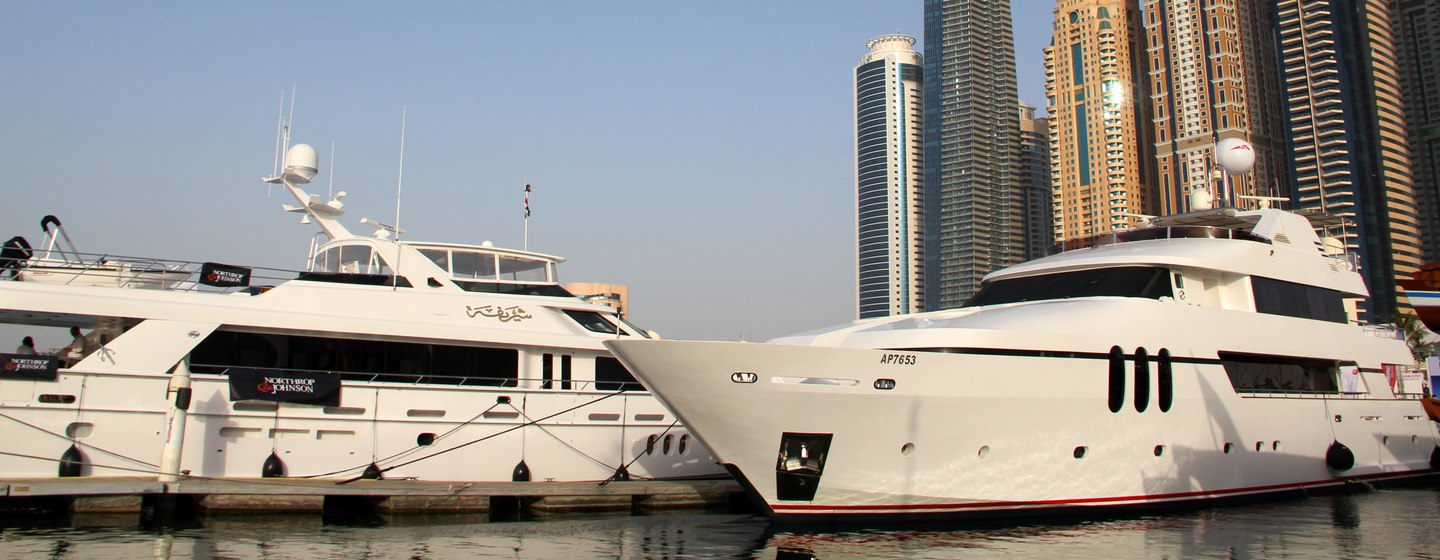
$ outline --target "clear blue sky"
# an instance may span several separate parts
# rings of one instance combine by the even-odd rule
[[[315,144],[325,165],[334,141],[336,170],[326,169],[311,190],[323,193],[333,170],[335,189],[348,191],[346,222],[358,232],[360,217],[394,220],[402,106],[408,111],[401,220],[407,239],[522,245],[522,186],[533,183],[530,249],[568,257],[561,280],[628,284],[633,321],[673,338],[761,339],[847,321],[854,317],[853,69],[870,37],[896,32],[922,36],[922,1],[764,1],[726,2],[7,2],[0,20],[0,224],[0,238],[21,234],[38,243],[42,215],[59,215],[82,251],[300,268],[313,228],[278,210],[286,200],[258,180],[271,171],[280,94],[297,84],[294,141]],[[1053,0],[1014,0],[1021,99],[1043,108],[1042,49],[1050,37]]]

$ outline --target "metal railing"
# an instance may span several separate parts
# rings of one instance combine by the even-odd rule
[[[206,262],[129,256],[104,253],[67,253],[62,256],[56,254],[38,255],[28,259],[0,259],[0,281],[40,282],[53,284],[181,291],[196,291],[228,293],[247,290],[257,293],[265,288],[297,278],[299,271],[261,267],[239,267]],[[247,285],[216,286],[206,284],[200,275],[208,265],[247,271],[249,280]]]

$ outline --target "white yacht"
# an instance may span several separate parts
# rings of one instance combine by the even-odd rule
[[[1152,219],[1150,226],[1071,243],[1060,253],[990,274],[962,308],[861,321],[762,343],[620,340],[605,343],[704,442],[774,520],[796,523],[1052,515],[1190,504],[1434,475],[1440,464],[1436,428],[1420,405],[1422,387],[1401,380],[1414,358],[1394,330],[1354,323],[1345,303],[1368,294],[1354,261],[1325,229],[1337,219],[1270,209],[1223,208]]]
[[[344,209],[339,197],[326,201],[301,189],[318,171],[314,148],[301,144],[288,149],[284,174],[268,180],[288,190],[301,205],[285,207],[319,227],[305,271],[294,273],[250,267],[69,253],[62,258],[29,251],[28,243],[7,244],[0,294],[0,321],[11,326],[82,328],[86,342],[56,355],[0,354],[0,420],[7,442],[0,454],[0,478],[75,476],[107,477],[375,477],[454,481],[578,481],[633,477],[661,479],[725,476],[712,456],[602,345],[605,340],[649,337],[608,307],[589,304],[569,294],[556,280],[560,257],[490,246],[396,240],[394,228],[373,222],[375,236],[351,234],[339,221]],[[163,274],[162,279],[126,280],[131,269]]]

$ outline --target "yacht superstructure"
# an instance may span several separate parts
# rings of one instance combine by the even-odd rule
[[[7,445],[0,452],[0,477],[106,476],[307,477],[377,477],[456,481],[587,480],[724,476],[712,457],[602,345],[604,340],[649,337],[607,307],[585,303],[561,288],[556,273],[561,257],[491,246],[395,240],[394,229],[379,223],[373,236],[351,234],[341,223],[343,193],[328,202],[300,188],[318,173],[314,149],[301,143],[287,149],[285,173],[269,180],[288,190],[301,205],[285,207],[319,226],[326,240],[313,245],[307,269],[298,273],[224,264],[145,260],[142,269],[165,272],[164,282],[116,282],[114,273],[132,259],[75,254],[71,259],[9,262],[14,271],[0,282],[0,321],[15,326],[83,328],[86,349],[66,349],[53,356],[3,355],[8,367],[0,376],[0,424],[6,425]]]

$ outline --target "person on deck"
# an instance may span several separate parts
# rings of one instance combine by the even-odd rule
[[[33,337],[27,336],[22,339],[22,343],[17,348],[15,352],[16,354],[27,355],[33,355],[37,354]]]

